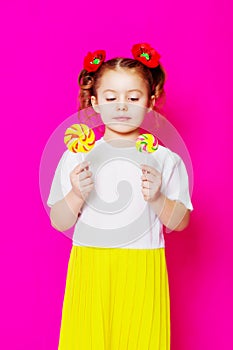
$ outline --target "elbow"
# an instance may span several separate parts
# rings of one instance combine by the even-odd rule
[[[65,226],[66,225],[59,223],[61,224],[56,224],[51,218],[50,220],[51,226],[55,229],[60,232],[64,232],[71,228],[73,225]]]
[[[174,229],[174,231],[182,231],[188,227],[190,219],[190,210],[187,210],[181,221],[179,223]]]
[[[58,231],[63,232],[69,229],[71,227],[65,227],[67,226],[63,224],[65,223],[58,219],[57,217],[54,213],[53,209],[51,209],[50,214],[50,223],[52,227]]]
[[[50,218],[50,223],[52,227],[58,231],[63,232],[64,231],[63,228],[60,227],[56,225],[54,221],[51,219]]]
[[[74,220],[62,220],[56,217],[57,218],[54,218],[52,212],[50,215],[50,222],[52,227],[58,231],[63,232],[67,231],[68,230],[73,227],[76,223],[77,222],[77,218],[71,218]]]
[[[53,228],[61,232],[65,231],[63,230],[65,229],[56,224],[54,220],[53,220],[51,216],[50,217],[50,223]]]
[[[53,228],[59,231],[62,231],[60,227],[58,226],[60,225],[57,225],[54,219],[54,209],[55,208],[51,207],[50,212],[50,223]]]

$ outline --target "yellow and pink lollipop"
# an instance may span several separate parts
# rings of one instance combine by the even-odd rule
[[[64,137],[64,142],[69,150],[75,153],[82,152],[82,153],[86,153],[88,152],[94,147],[95,143],[95,134],[93,130],[86,125],[84,124],[74,124],[72,125],[66,129]]]
[[[136,141],[136,147],[139,152],[153,153],[154,152],[158,149],[158,140],[155,136],[151,134],[144,133],[140,135],[139,135]]]
[[[140,135],[139,135],[137,139],[136,140],[136,148],[139,152],[143,152],[146,153],[146,154],[155,152],[158,148],[158,140],[155,136],[151,134],[144,133]],[[147,164],[147,160],[145,158],[145,160]],[[147,174],[147,171],[146,172]]]

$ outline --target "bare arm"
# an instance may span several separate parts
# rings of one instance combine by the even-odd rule
[[[84,200],[83,200],[77,196],[73,190],[71,190],[63,199],[55,203],[52,207],[50,213],[51,225],[58,230],[62,232],[69,229],[71,227],[76,223],[78,216],[79,213],[84,203]]]
[[[142,165],[141,167],[143,172],[142,179],[142,191],[144,198],[149,204],[160,220],[168,229],[178,231],[185,229],[188,225],[190,217],[190,210],[187,209],[184,204],[178,201],[169,199],[160,191],[162,182],[162,177],[160,173],[155,169],[147,165]]]
[[[79,214],[84,204],[86,199],[94,186],[91,176],[92,176],[92,172],[88,170],[90,165],[86,162],[83,162],[76,166],[70,174],[70,179],[72,188],[68,194],[61,200],[57,202],[53,205],[51,209],[50,214],[51,225],[58,230],[62,232],[72,227],[76,222]]]
[[[165,226],[171,230],[180,231],[181,231],[187,227],[189,223],[190,216],[190,212],[185,206],[185,205],[177,201],[168,199],[168,198],[161,193],[156,200],[150,201],[149,203],[153,210],[158,216],[160,220]]]

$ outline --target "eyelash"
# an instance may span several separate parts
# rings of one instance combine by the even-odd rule
[[[132,100],[130,101],[135,102],[139,100],[139,98],[129,98],[129,100]],[[108,102],[116,100],[116,98],[106,98],[106,102],[107,100]]]

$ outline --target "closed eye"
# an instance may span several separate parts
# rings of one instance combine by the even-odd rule
[[[139,98],[129,98],[130,101],[134,102],[139,100]]]
[[[106,101],[113,101],[117,98],[106,98]]]

